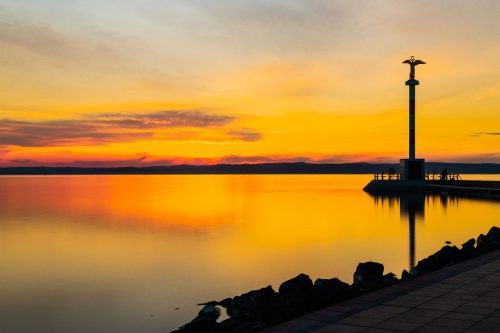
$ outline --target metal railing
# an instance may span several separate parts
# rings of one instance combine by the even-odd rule
[[[425,173],[425,180],[434,181],[455,181],[462,180],[461,176],[457,173],[444,174],[440,173]],[[381,172],[383,173],[375,173],[373,180],[393,181],[397,181],[403,178],[404,174],[391,173],[387,173]]]
[[[426,173],[425,178],[426,180],[439,181],[455,181],[462,180],[461,176],[457,173],[444,174],[440,173]]]
[[[399,174],[395,174],[387,173],[381,172],[383,173],[375,173],[374,176],[374,180],[385,180],[389,181],[394,180],[400,180],[401,175]]]

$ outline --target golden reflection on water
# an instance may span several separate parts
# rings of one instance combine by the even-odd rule
[[[360,190],[371,177],[365,175],[212,175],[208,176],[104,176],[0,177],[0,295],[1,332],[39,332],[41,328],[51,332],[165,332],[193,318],[198,302],[231,296],[270,284],[276,287],[283,281],[301,272],[309,273],[312,278],[337,276],[350,283],[357,262],[371,260],[383,262],[387,271],[399,273],[411,264],[413,250],[416,260],[429,255],[449,240],[459,245],[499,222],[499,202],[433,196],[416,199],[421,207],[414,212],[414,224],[409,221],[408,199],[402,198],[373,197]]]

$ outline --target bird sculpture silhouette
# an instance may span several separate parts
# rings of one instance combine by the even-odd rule
[[[414,80],[415,78],[415,66],[421,64],[426,64],[424,61],[418,60],[415,59],[414,56],[411,56],[411,58],[407,60],[406,60],[402,62],[410,65],[410,75],[409,73],[410,80]]]

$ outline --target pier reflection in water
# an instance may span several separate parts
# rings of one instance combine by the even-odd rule
[[[418,193],[401,192],[399,193],[380,192],[378,193],[368,193],[373,197],[375,205],[387,205],[390,207],[394,207],[395,205],[399,205],[401,221],[405,221],[408,223],[409,247],[409,270],[415,266],[416,248],[416,222],[425,222],[425,206],[431,203],[435,204],[438,200],[444,210],[450,205],[458,206],[459,202],[459,198],[455,196],[442,195]]]

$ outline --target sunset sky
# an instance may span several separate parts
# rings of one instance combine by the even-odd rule
[[[400,63],[412,55],[428,63],[417,67],[417,156],[435,161],[500,162],[500,0],[403,1],[399,0],[212,0],[0,0],[0,166],[104,166],[229,163],[285,161],[336,162],[394,162],[407,156],[408,129],[407,88],[403,82],[408,79],[409,67]]]

